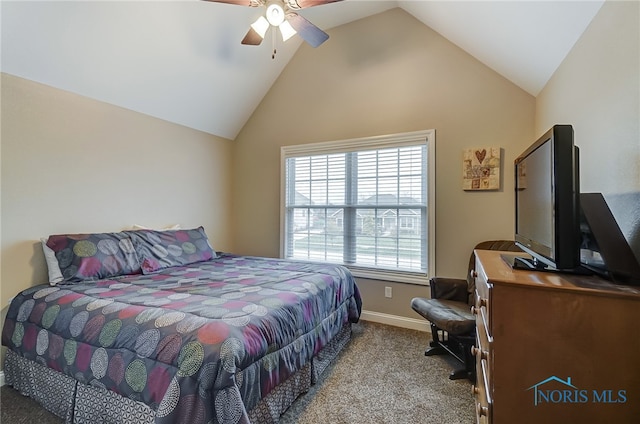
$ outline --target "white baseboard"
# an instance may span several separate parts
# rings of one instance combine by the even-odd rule
[[[361,320],[379,323],[410,329],[427,332],[430,332],[430,328],[429,324],[426,320],[422,319],[411,318],[377,312],[363,310],[361,314]]]
[[[5,385],[5,376],[3,371],[0,371],[0,387]]]

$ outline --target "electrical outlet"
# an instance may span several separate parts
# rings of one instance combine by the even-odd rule
[[[392,287],[385,287],[385,297],[388,298],[392,298]]]

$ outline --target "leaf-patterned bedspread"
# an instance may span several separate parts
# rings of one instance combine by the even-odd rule
[[[74,377],[84,383],[108,389],[151,406],[156,412],[156,423],[248,422],[247,413],[273,388],[306,364],[348,321],[357,322],[361,308],[361,299],[353,277],[345,267],[223,254],[219,258],[185,267],[170,268],[156,274],[127,276],[114,279],[54,286],[42,285],[25,290],[12,301],[2,333],[2,343],[22,356]]]

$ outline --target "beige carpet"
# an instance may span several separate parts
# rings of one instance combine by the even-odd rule
[[[341,423],[348,424],[363,423],[445,423],[449,424],[462,423],[469,424],[475,422],[471,385],[468,380],[451,381],[447,378],[454,366],[460,366],[446,357],[425,357],[424,352],[427,342],[427,334],[416,331],[367,322],[354,326],[352,340],[322,381],[294,403],[281,419],[282,424]]]
[[[354,326],[352,339],[333,366],[328,369],[319,383],[294,403],[281,419],[282,424],[340,423],[349,424],[401,423],[470,424],[475,420],[470,384],[467,380],[450,381],[448,375],[456,364],[446,357],[424,357],[427,333],[367,322],[363,322]],[[1,422],[15,424],[46,424],[63,423],[60,419],[49,414],[28,398],[23,397],[9,387],[5,386],[0,390],[1,410]]]

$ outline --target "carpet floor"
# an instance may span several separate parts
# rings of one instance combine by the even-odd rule
[[[427,343],[427,333],[368,322],[362,322],[353,326],[352,340],[340,354],[337,361],[327,369],[320,381],[294,403],[281,418],[280,424],[314,424],[321,423],[344,424],[374,423],[397,424],[431,423],[436,424],[470,424],[475,422],[474,404],[469,382],[465,380],[450,381],[448,376],[456,363],[446,356],[424,357],[424,350]],[[9,424],[59,424],[64,421],[46,411],[29,398],[24,397],[9,386],[0,388],[1,422]]]

